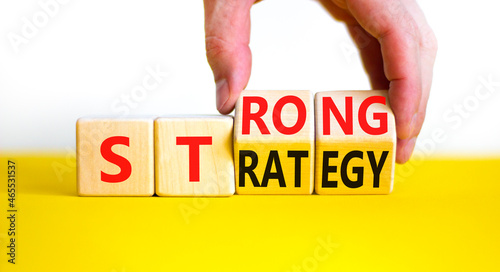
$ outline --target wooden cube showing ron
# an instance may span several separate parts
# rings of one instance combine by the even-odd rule
[[[235,190],[234,179],[233,146],[233,118],[229,116],[187,116],[185,117],[163,117],[155,120],[155,148],[156,194],[160,196],[228,196],[233,195]]]
[[[78,194],[82,196],[152,196],[154,192],[154,149],[153,118],[132,118],[128,119],[110,118],[80,118],[77,122],[77,166]]]
[[[389,104],[387,91],[331,91],[331,92],[318,92],[315,97],[316,131],[316,167],[315,190],[317,194],[387,194],[392,191],[394,170],[396,141],[395,120]]]
[[[234,149],[236,180],[236,193],[241,194],[311,194],[313,189],[314,157],[314,122],[312,93],[308,91],[251,91],[245,90],[241,94],[236,104],[235,113],[234,138]]]

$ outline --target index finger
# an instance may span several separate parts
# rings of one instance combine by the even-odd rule
[[[385,75],[390,82],[389,89],[389,99],[395,115],[397,135],[399,139],[407,139],[413,136],[413,132],[417,126],[417,116],[422,94],[422,87],[419,45],[420,35],[418,31],[418,27],[414,19],[401,2],[396,0],[353,0],[346,2],[349,10],[363,28],[380,42],[384,66],[384,71]]]

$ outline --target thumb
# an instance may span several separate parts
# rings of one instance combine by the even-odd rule
[[[210,66],[211,66],[216,84],[216,100],[217,108],[220,113],[226,114],[231,112],[241,91],[246,87],[250,76],[251,66],[251,54],[249,46],[250,30],[250,9],[255,0],[204,0],[205,12],[205,37],[207,57]]]

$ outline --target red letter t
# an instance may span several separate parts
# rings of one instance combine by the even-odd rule
[[[200,168],[200,156],[199,151],[200,145],[212,145],[212,136],[189,136],[185,137],[176,137],[176,145],[189,145],[189,182],[199,182],[200,178],[199,176]]]

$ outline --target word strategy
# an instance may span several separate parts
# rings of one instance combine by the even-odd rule
[[[394,116],[389,104],[387,91],[340,91],[318,92],[314,97],[310,91],[254,91],[244,90],[236,103],[235,116],[177,116],[153,118],[80,118],[77,122],[77,140],[78,194],[82,196],[206,196],[229,196],[235,194],[348,194],[388,194],[392,191],[395,159],[396,137]]]

